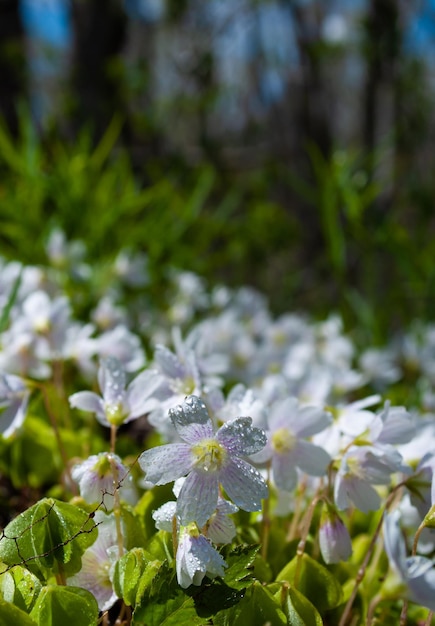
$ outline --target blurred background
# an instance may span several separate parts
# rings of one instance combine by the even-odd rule
[[[122,247],[148,254],[150,272],[157,284],[170,266],[195,271],[212,283],[249,284],[267,294],[273,311],[308,311],[315,317],[338,311],[349,329],[363,325],[370,341],[379,342],[414,319],[433,320],[435,313],[435,147],[435,0],[0,0],[0,254],[32,264],[46,261],[45,244],[53,228],[61,227],[69,239],[83,239],[93,259],[113,258]]]

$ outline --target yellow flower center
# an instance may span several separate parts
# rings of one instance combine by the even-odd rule
[[[215,439],[205,439],[192,447],[192,453],[195,467],[204,471],[205,472],[214,472],[220,469],[226,460],[227,454],[225,448],[218,443]]]
[[[194,378],[190,376],[185,377],[181,379],[181,378],[174,380],[171,386],[174,391],[181,394],[188,395],[192,395],[195,391],[196,386]]]
[[[101,480],[102,479],[111,474],[112,470],[109,458],[105,455],[102,455],[97,461],[93,468],[93,472],[94,470],[98,475]]]
[[[290,452],[294,448],[296,441],[295,437],[289,430],[285,428],[281,428],[274,432],[271,438],[271,444],[273,448],[277,453],[282,454]]]
[[[119,427],[124,421],[126,417],[126,411],[124,406],[122,402],[118,402],[114,403],[105,403],[105,411],[106,417],[109,423]]]
[[[361,478],[365,478],[364,473],[358,458],[348,457],[346,460],[347,472],[346,470],[345,475],[348,479],[354,476]]]

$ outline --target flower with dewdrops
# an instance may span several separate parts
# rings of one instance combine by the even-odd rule
[[[146,480],[155,485],[162,485],[186,476],[178,498],[176,511],[182,526],[194,521],[201,527],[209,520],[217,507],[220,484],[224,488],[230,499],[240,508],[247,511],[257,511],[261,509],[261,501],[268,496],[267,486],[261,474],[243,458],[260,451],[266,443],[266,436],[263,430],[253,427],[251,417],[240,417],[226,423],[215,432],[204,402],[196,396],[189,396],[183,403],[170,411],[170,418],[182,442],[163,445],[143,452],[139,458],[139,463],[146,476]]]
[[[77,392],[69,397],[70,405],[75,408],[95,413],[97,420],[103,425],[108,427],[120,425],[131,421],[150,411],[155,407],[156,401],[152,396],[158,384],[155,374],[152,370],[145,370],[137,376],[126,387],[126,373],[121,363],[115,357],[108,357],[101,360],[98,375],[99,386],[102,392],[102,397],[93,392],[87,391]]]
[[[215,549],[204,535],[202,535],[195,524],[192,523],[187,526],[182,526],[180,529],[179,541],[176,556],[176,569],[177,579],[180,586],[185,589],[192,585],[200,586],[205,576],[212,579],[213,578],[224,575],[224,570],[227,564],[223,558]]]
[[[96,503],[103,502],[106,510],[112,510],[114,506],[114,491],[119,488],[120,499],[133,504],[137,501],[137,496],[131,477],[128,470],[123,464],[118,456],[112,453],[103,452],[97,455],[93,455],[84,461],[76,465],[72,468],[71,475],[74,481],[78,484],[81,496],[87,503]]]
[[[223,544],[230,543],[234,538],[236,534],[236,529],[234,521],[228,516],[237,512],[238,507],[219,496],[216,509],[202,530],[207,537],[216,544]],[[158,529],[173,533],[174,518],[176,518],[176,501],[169,501],[164,504],[153,512],[152,516]],[[177,498],[186,478],[181,478],[175,482],[173,491]]]

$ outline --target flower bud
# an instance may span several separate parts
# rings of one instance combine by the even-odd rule
[[[319,533],[319,538],[320,550],[325,563],[330,564],[348,560],[352,553],[352,545],[350,536],[348,530],[336,511],[328,502],[322,512]]]

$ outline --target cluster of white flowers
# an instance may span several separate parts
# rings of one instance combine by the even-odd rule
[[[435,462],[435,328],[419,326],[384,349],[367,348],[359,353],[336,315],[320,323],[290,312],[274,319],[264,298],[251,289],[230,290],[222,286],[208,293],[203,281],[191,273],[172,272],[173,290],[168,297],[167,310],[148,311],[147,322],[136,332],[129,327],[130,314],[122,305],[122,285],[145,291],[149,278],[145,259],[129,253],[118,256],[111,275],[115,281],[93,306],[90,322],[74,318],[75,301],[64,294],[57,272],[80,257],[80,268],[73,280],[87,281],[90,275],[79,246],[70,249],[58,232],[49,242],[50,267],[44,269],[3,262],[0,274],[0,304],[9,314],[0,335],[0,427],[4,438],[20,435],[32,389],[54,376],[59,364],[73,364],[92,389],[97,379],[100,392],[78,389],[68,398],[72,409],[93,413],[100,424],[114,431],[132,421],[143,420],[158,433],[161,445],[145,450],[139,459],[146,488],[176,481],[175,498],[153,513],[157,528],[177,533],[176,572],[181,587],[200,584],[204,577],[224,576],[226,562],[215,546],[233,541],[237,530],[230,516],[240,509],[250,512],[261,511],[262,501],[272,496],[279,502],[275,514],[291,514],[296,491],[303,482],[306,501],[318,496],[324,507],[318,541],[325,562],[333,563],[351,556],[351,541],[339,513],[354,508],[364,512],[380,510],[388,495],[423,474],[432,494]],[[120,485],[119,498],[133,503],[143,485],[134,485],[131,475],[114,450],[77,462],[71,474],[85,500],[98,503],[104,495],[107,510],[115,507],[113,471]],[[387,552],[409,590],[409,597],[432,609],[435,573],[431,563],[413,574],[398,530],[404,496],[393,513],[386,512],[385,532]],[[71,582],[87,586],[86,564],[101,558],[106,563],[103,595],[96,589],[98,576],[90,586],[104,610],[117,599],[109,583],[117,540],[112,521],[100,525],[100,539],[83,562],[83,569]],[[411,370],[420,403],[410,407],[395,406],[380,396]],[[434,503],[422,485],[415,508],[415,488],[405,504],[418,512],[417,527]]]

